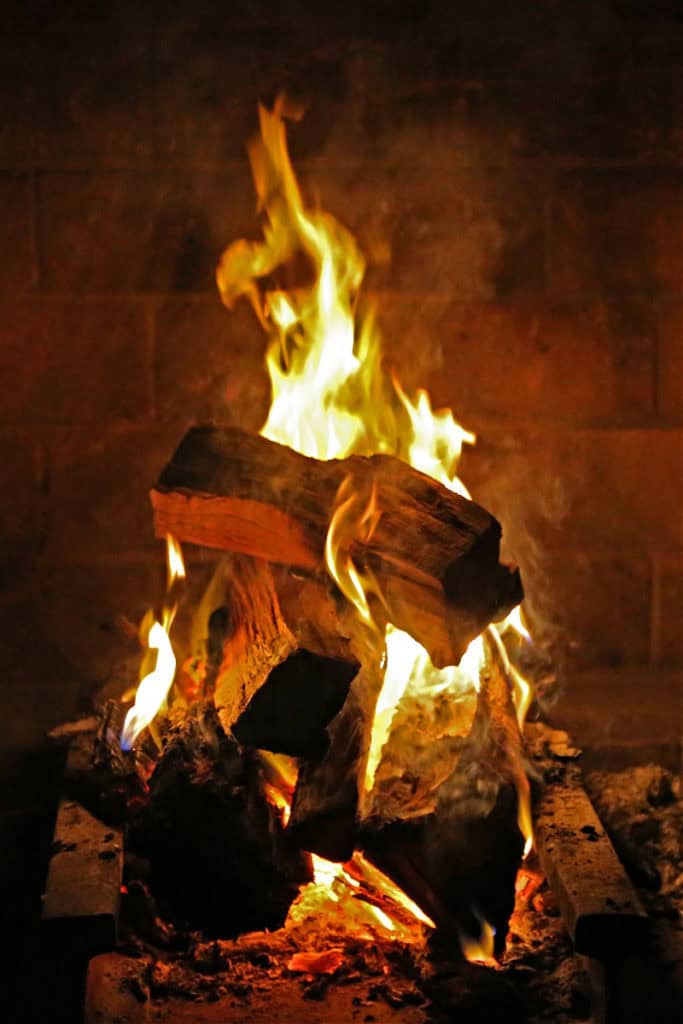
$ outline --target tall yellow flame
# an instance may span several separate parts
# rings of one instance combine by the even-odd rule
[[[230,308],[240,296],[247,296],[270,338],[266,358],[273,400],[261,434],[320,460],[381,452],[396,455],[449,488],[470,497],[456,473],[463,445],[475,443],[475,435],[458,425],[450,410],[433,411],[426,390],[410,399],[396,379],[388,380],[382,372],[380,337],[372,310],[358,301],[366,263],[352,235],[328,213],[307,207],[296,179],[287,148],[284,117],[300,115],[281,97],[271,111],[259,108],[260,136],[250,144],[250,157],[259,205],[264,217],[263,242],[237,241],[224,252],[217,270],[217,283],[224,303]],[[463,692],[477,687],[485,654],[481,637],[474,641],[459,667],[436,670],[422,645],[389,623],[379,641],[384,647],[384,678],[377,702],[365,777],[365,793],[370,792],[398,702],[415,686]],[[329,571],[366,626],[377,632],[369,600],[371,594],[380,599],[374,580],[355,565],[350,555],[351,541],[367,537],[381,514],[381,495],[360,496],[349,477],[341,487],[331,516],[325,552]],[[504,665],[513,690],[519,721],[523,721],[530,699],[531,689],[507,657]],[[301,269],[299,282],[286,291],[272,283],[277,271],[296,260]],[[526,631],[517,612],[499,630],[512,628],[521,634]],[[520,811],[520,823],[530,843],[530,816],[527,808]],[[498,627],[491,627],[497,645],[502,645]],[[520,792],[520,809],[529,796]]]
[[[134,704],[127,713],[121,735],[121,748],[129,750],[142,730],[148,727],[157,715],[167,696],[174,679],[176,667],[176,659],[170,640],[170,632],[178,606],[171,598],[174,582],[185,577],[185,568],[180,545],[174,537],[167,535],[167,597],[160,621],[153,621],[147,637],[147,646],[150,651],[157,651],[155,668],[145,675],[138,684]]]
[[[217,269],[217,283],[224,302],[230,308],[241,294],[248,297],[270,336],[266,359],[272,390],[272,404],[261,434],[311,456],[323,459],[342,457],[359,450],[387,451],[386,433],[393,414],[391,406],[377,400],[382,381],[379,371],[380,347],[371,312],[357,324],[356,298],[366,266],[352,235],[327,213],[306,209],[288,154],[283,116],[293,113],[281,97],[272,112],[259,108],[261,134],[249,147],[259,205],[265,216],[263,243],[237,241],[226,250]],[[257,283],[297,255],[303,256],[313,269],[314,281],[289,290],[260,288]]]

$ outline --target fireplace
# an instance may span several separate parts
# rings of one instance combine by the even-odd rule
[[[207,421],[257,432],[266,418],[269,400],[262,331],[245,303],[228,314],[212,281],[220,253],[233,238],[258,237],[258,219],[243,145],[257,130],[257,101],[271,105],[281,88],[307,108],[289,128],[292,153],[306,194],[349,226],[369,260],[365,288],[375,304],[389,362],[409,395],[426,386],[436,408],[449,406],[478,443],[464,448],[460,474],[480,503],[503,524],[503,560],[519,564],[526,593],[526,616],[548,671],[538,673],[546,718],[572,731],[590,769],[605,770],[654,762],[675,770],[680,758],[681,649],[681,141],[677,52],[682,27],[674,3],[604,3],[585,11],[549,5],[507,13],[486,4],[455,12],[442,4],[311,13],[308,6],[238,5],[231,13],[129,10],[125,4],[101,17],[74,4],[58,13],[23,8],[8,25],[5,78],[8,95],[0,185],[12,247],[1,266],[5,385],[3,437],[7,500],[3,513],[6,682],[3,745],[9,849],[30,848],[40,875],[57,775],[41,738],[49,728],[89,712],[94,697],[118,698],[138,677],[136,625],[163,596],[162,558],[146,495],[188,428]],[[198,602],[214,563],[206,550],[187,550],[189,603]]]

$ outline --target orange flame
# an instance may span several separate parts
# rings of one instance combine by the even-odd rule
[[[482,964],[486,966],[497,968],[498,964],[494,956],[495,929],[483,918],[478,913],[476,915],[480,923],[480,935],[476,938],[461,932],[460,937],[461,948],[465,957],[469,962]]]
[[[168,602],[171,591],[176,580],[185,578],[185,568],[180,545],[170,533],[166,538],[167,548],[167,602],[164,607],[161,620],[153,622],[147,636],[147,646],[150,651],[157,651],[155,667],[142,678],[136,691],[135,702],[126,715],[120,739],[122,749],[130,750],[141,731],[150,726],[167,697],[175,675],[176,659],[170,640],[170,630],[176,614],[177,604]]]
[[[270,338],[266,358],[273,400],[261,434],[320,460],[382,452],[396,455],[449,488],[470,497],[456,473],[463,444],[475,443],[475,435],[458,425],[450,410],[433,411],[426,390],[409,399],[396,378],[390,383],[382,372],[380,338],[371,308],[360,315],[359,293],[366,264],[352,235],[328,213],[306,207],[287,149],[284,118],[301,116],[282,96],[271,111],[259,107],[260,135],[248,148],[259,205],[264,214],[264,239],[260,242],[237,241],[224,252],[217,270],[217,283],[224,303],[230,308],[240,296],[247,296]],[[369,794],[398,703],[412,691],[450,688],[455,692],[479,687],[479,671],[486,658],[481,638],[474,641],[458,668],[435,669],[424,647],[389,622],[377,648],[383,647],[384,679],[377,701],[365,776],[364,794]],[[372,575],[355,565],[350,552],[352,541],[368,537],[381,513],[381,496],[374,491],[367,500],[358,494],[350,477],[341,486],[331,517],[325,551],[328,570],[365,625],[378,632],[368,598],[382,599]],[[312,273],[287,292],[271,283],[277,270],[297,255],[303,256]],[[513,691],[518,718],[521,725],[531,698],[531,688],[505,655],[506,671]],[[517,611],[500,627],[489,627],[497,646],[503,646],[499,635],[508,628],[529,637]],[[531,833],[528,796],[520,785],[520,824],[529,845]]]
[[[389,934],[398,931],[398,921],[389,914],[393,906],[416,925],[434,928],[434,923],[404,891],[356,850],[350,861],[345,864],[330,861],[316,854],[310,854],[314,885],[319,891],[318,909],[322,909],[326,900],[337,904],[343,894],[360,890],[361,882],[386,900],[386,910],[368,902],[364,903],[366,916],[373,919]],[[267,800],[280,812],[283,825],[288,823],[291,811],[291,802],[296,783],[297,767],[294,759],[260,750],[259,754],[268,779],[264,783],[264,792]]]

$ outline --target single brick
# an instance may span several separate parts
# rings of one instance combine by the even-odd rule
[[[155,44],[157,133],[159,158],[180,164],[215,165],[227,160],[247,164],[246,144],[258,130],[258,102],[276,94],[284,55],[282,34],[255,29],[217,26],[211,30],[204,24],[195,26],[194,31],[172,31],[159,34]]]
[[[8,56],[16,76],[11,93],[18,101],[9,105],[9,121],[0,137],[0,152],[14,159],[28,159],[48,167],[129,162],[149,160],[155,153],[156,81],[151,43],[148,37],[129,32],[117,33],[100,26],[89,29],[80,24],[66,30],[33,32],[30,37],[18,40],[19,57]]]
[[[522,120],[526,119],[521,149],[526,155],[560,157],[588,160],[631,158],[660,160],[664,154],[671,154],[673,145],[672,80],[668,73],[632,71],[628,57],[601,63],[587,72],[583,69],[572,75],[562,76],[552,69],[535,78],[526,79],[511,89],[507,82],[502,110],[517,91],[522,91],[518,102]]]
[[[552,550],[531,553],[529,561],[523,554],[520,561],[529,617],[534,636],[550,649],[559,666],[574,669],[644,663],[649,659],[650,640],[649,636],[651,580],[649,560],[645,556],[636,557],[629,552],[611,555]]]
[[[683,703],[680,670],[645,664],[572,672],[557,694],[557,700],[548,711],[552,724],[568,731],[581,747],[587,746],[601,751],[632,746],[664,747],[671,750],[680,745],[680,725]]]
[[[3,225],[4,239],[4,257],[0,264],[0,293],[9,293],[13,295],[34,291],[37,279],[37,269],[35,252],[34,187],[30,176],[6,173],[0,173],[0,221]]]
[[[256,233],[255,202],[246,168],[222,174],[195,172],[174,175],[124,171],[99,174],[47,174],[40,180],[40,239],[46,286],[49,291],[95,292],[99,293],[153,291],[213,291],[215,266],[224,247],[235,238]]]
[[[443,46],[445,67],[452,66],[454,55],[459,57],[464,73],[495,76],[550,74],[562,79],[603,68],[630,67],[631,46],[645,30],[644,19],[638,18],[631,24],[610,5],[578,5],[573,8],[572,17],[558,18],[557,9],[548,4],[538,4],[524,11],[524,18],[519,18],[519,9],[501,7],[493,0],[457,9],[457,34],[451,30],[435,35],[435,40]],[[437,31],[448,13],[455,14],[455,9],[447,3],[432,4],[432,22]]]
[[[663,420],[667,423],[678,426],[683,425],[683,306],[678,303],[665,304],[661,317],[661,324],[659,338],[658,369],[658,411]]]
[[[674,552],[656,556],[654,562],[654,604],[652,650],[653,661],[658,664],[677,666],[683,665],[683,554]]]
[[[623,294],[680,294],[683,277],[682,247],[683,223],[683,177],[676,171],[653,170],[641,171],[616,169],[563,174],[559,177],[552,207],[549,252],[550,289],[556,297],[575,299]]]
[[[3,418],[10,421],[37,423],[71,423],[124,419],[142,419],[150,417],[152,400],[150,340],[146,312],[140,303],[87,300],[76,302],[42,302],[15,304],[0,309],[0,333],[7,339],[0,352],[0,364],[4,379],[13,381],[2,410]]]
[[[2,468],[2,490],[5,497],[0,506],[0,589],[11,588],[16,581],[13,576],[18,560],[32,557],[39,552],[44,543],[47,526],[44,490],[44,459],[41,444],[30,430],[3,428],[0,434],[0,464]],[[7,387],[11,391],[11,378],[2,378],[8,382]]]
[[[62,799],[58,809],[51,856],[45,886],[42,910],[43,937],[49,942],[70,945],[85,953],[95,954],[112,948],[117,941],[119,908],[123,866],[123,833],[99,820],[74,801]]]
[[[404,299],[393,294],[380,297],[379,320],[385,339],[385,355],[407,388],[426,386],[436,407],[449,406],[463,424],[497,421],[538,420],[575,425],[640,422],[654,411],[656,311],[651,303],[630,304],[635,315],[624,319],[620,306],[562,307],[540,302],[532,304],[466,304],[437,299]]]
[[[150,425],[101,424],[96,427],[82,426],[52,430],[49,440],[50,476],[51,480],[49,536],[45,556],[50,563],[102,561],[156,550],[148,492],[175,446],[182,431],[174,424],[154,428]]]
[[[488,434],[483,430],[474,449],[467,447],[460,472],[475,498],[502,521],[505,540],[513,555],[534,546],[540,553],[551,547],[572,547],[578,550],[622,551],[634,556],[672,547],[675,551],[683,546],[683,522],[680,515],[683,502],[683,430],[557,430],[531,426],[524,432],[515,432],[503,424],[497,434],[492,424]]]
[[[244,300],[232,311],[225,309],[217,295],[212,300],[188,300],[169,298],[160,303],[155,314],[157,411],[161,418],[184,418],[187,424],[211,420],[258,429],[265,420],[269,403],[269,385],[264,359],[267,338],[250,306]]]
[[[532,199],[523,173],[499,175],[456,166],[443,166],[435,177],[432,167],[397,165],[371,170],[367,167],[327,169],[311,178],[308,194],[318,185],[322,205],[357,235],[362,250],[369,260],[368,287],[398,289],[411,294],[439,294],[466,300],[487,300],[540,293],[544,279],[543,206],[540,184]],[[425,190],[424,183],[428,172],[431,186]]]
[[[44,633],[59,650],[63,658],[79,673],[82,695],[94,696],[106,684],[108,696],[119,697],[126,689],[137,684],[141,653],[138,639],[125,630],[137,626],[148,609],[159,606],[165,591],[165,552],[163,542],[158,542],[155,549],[136,559],[126,556],[126,552],[89,564],[51,565],[44,559],[33,599]]]
[[[535,811],[534,824],[541,866],[560,908],[576,952],[603,960],[642,948],[648,919],[637,895],[583,786],[578,768],[566,772],[561,782],[554,781],[545,787]]]
[[[27,751],[39,751],[44,744],[46,731],[79,715],[79,695],[84,685],[78,661],[68,661],[41,619],[36,598],[40,573],[34,564],[17,562],[15,573],[9,578],[3,577],[3,626],[0,645],[6,691],[3,701],[3,713],[0,717],[0,750],[5,754],[19,754],[24,767],[16,771],[16,781],[35,801],[39,792],[45,792],[47,766],[40,760],[36,766],[39,770],[37,776],[26,772],[25,762]]]
[[[43,404],[50,405],[53,385],[49,375],[49,355],[53,347],[55,318],[54,310],[40,301],[26,299],[22,300],[6,300],[0,304],[0,377],[5,383],[3,401],[0,407],[0,419],[4,422],[36,423],[44,417]]]

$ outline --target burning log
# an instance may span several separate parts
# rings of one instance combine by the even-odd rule
[[[435,811],[418,819],[392,822],[370,821],[359,841],[367,857],[396,882],[429,915],[443,932],[473,939],[480,938],[486,922],[495,932],[494,950],[503,951],[509,918],[514,906],[514,886],[524,844],[518,823],[520,796],[526,793],[526,781],[522,767],[521,740],[507,683],[494,664],[489,669],[480,692],[474,722],[463,746],[454,772],[438,791]]]
[[[349,859],[354,851],[359,831],[358,814],[359,792],[358,767],[362,752],[362,715],[353,692],[331,728],[331,743],[325,757],[318,762],[307,762],[300,765],[287,832],[300,847],[332,861],[343,862]]]
[[[203,426],[189,430],[151,493],[156,533],[160,536],[170,533],[190,543],[245,553],[272,562],[314,571],[322,567],[329,520],[338,489],[349,473],[360,490],[377,489],[381,518],[370,540],[350,548],[355,565],[374,574],[385,601],[388,620],[409,632],[426,647],[435,665],[456,664],[471,640],[492,620],[502,617],[523,598],[519,573],[499,563],[501,527],[485,510],[389,455],[358,456],[325,462],[306,457],[285,446],[237,429]]]
[[[150,886],[161,910],[193,927],[201,927],[210,935],[232,935],[258,928],[280,927],[301,884],[311,879],[308,861],[286,837],[278,814],[266,799],[258,758],[238,746],[223,730],[212,705],[200,702],[172,728],[161,757],[149,782],[149,800],[135,811],[129,831],[132,849],[151,860]]]
[[[222,724],[245,746],[310,759],[321,759],[330,745],[326,727],[342,707],[359,666],[341,639],[336,639],[331,630],[324,636],[319,630],[314,637],[314,620],[296,612],[290,595],[283,613],[275,580],[268,563],[243,555],[231,556],[225,575],[222,649],[213,687],[214,699]]]
[[[329,658],[304,650],[298,650],[273,669],[265,683],[254,695],[249,704],[232,727],[233,734],[242,745],[314,760],[321,759],[329,748],[329,738],[324,729],[340,710],[346,699],[350,684],[358,669],[357,664]]]

